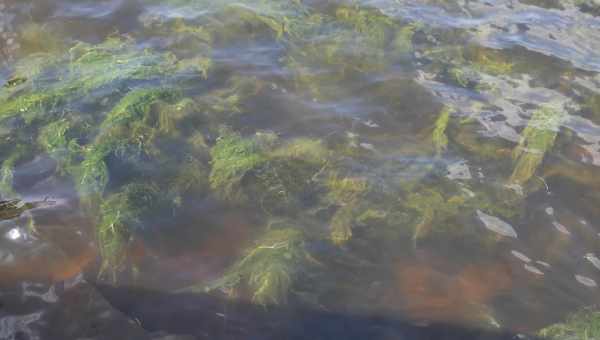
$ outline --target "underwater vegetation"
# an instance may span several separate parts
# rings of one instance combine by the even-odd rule
[[[318,140],[299,139],[280,144],[275,135],[261,134],[245,138],[236,133],[224,129],[211,151],[212,167],[209,179],[211,189],[223,200],[235,204],[247,204],[251,202],[258,203],[260,207],[268,213],[275,213],[279,211],[286,211],[301,206],[303,199],[309,195],[312,189],[310,185],[314,175],[321,170],[327,160],[327,152]]]
[[[329,191],[326,198],[337,208],[331,219],[330,225],[332,242],[337,245],[342,245],[351,239],[353,225],[362,211],[361,205],[369,190],[369,183],[365,178],[353,177],[339,178],[338,174],[332,173],[328,179],[326,184]]]
[[[444,108],[440,113],[435,123],[434,132],[433,130],[432,137],[433,143],[437,153],[440,154],[447,149],[448,142],[448,138],[446,134],[446,130],[448,126],[452,109]]]
[[[513,151],[512,155],[514,162],[514,169],[509,180],[511,183],[523,185],[532,177],[543,160],[545,153],[551,149],[555,141],[559,128],[564,117],[564,113],[555,109],[547,108],[542,108],[532,114],[527,126],[523,131],[518,145]]]
[[[406,14],[386,11],[379,2],[344,1],[200,0],[142,0],[143,8],[128,34],[114,32],[92,39],[52,39],[54,32],[37,23],[22,27],[22,57],[0,70],[0,219],[16,219],[45,202],[22,203],[28,196],[27,177],[52,177],[33,189],[64,182],[76,197],[77,209],[89,222],[96,249],[73,261],[55,279],[66,278],[99,255],[99,266],[89,271],[112,284],[150,282],[177,291],[223,294],[268,308],[285,304],[306,304],[323,310],[361,306],[370,311],[374,300],[404,317],[421,322],[470,322],[484,328],[501,326],[495,317],[521,301],[495,305],[496,298],[508,297],[518,272],[502,263],[513,247],[522,250],[538,231],[528,225],[540,209],[552,233],[558,224],[572,236],[561,235],[565,249],[581,237],[574,224],[588,235],[595,235],[593,218],[557,223],[560,208],[548,209],[552,181],[598,190],[596,140],[576,130],[579,123],[592,135],[597,128],[586,120],[600,117],[597,93],[564,87],[571,79],[591,88],[599,79],[566,66],[541,80],[554,66],[534,64],[551,57],[487,42],[472,26],[477,14],[455,26],[408,19]],[[578,315],[541,332],[543,336],[595,337],[594,314]],[[469,9],[455,1],[424,1],[462,16]],[[457,255],[440,265],[430,264],[429,251]],[[558,9],[557,1],[526,1],[531,5]],[[182,272],[167,278],[153,266]],[[585,150],[565,158],[560,153],[574,149],[572,143]],[[50,159],[43,175],[37,169],[39,159]],[[515,34],[526,32],[526,24],[513,23]],[[582,195],[593,208],[599,195]],[[578,6],[591,6],[591,2],[579,1]]]
[[[600,337],[600,314],[594,307],[589,307],[568,316],[565,322],[552,325],[540,330],[539,335],[545,338],[553,340],[568,340],[573,339],[590,340]]]
[[[199,68],[191,74],[188,66],[183,67],[174,55],[167,53],[158,53],[136,48],[131,37],[111,36],[99,44],[77,43],[63,55],[52,55],[45,59],[34,57],[22,59],[15,69],[13,79],[22,79],[13,87],[3,88],[0,98],[3,124],[12,124],[16,118],[23,128],[11,130],[10,141],[21,140],[23,133],[37,133],[37,143],[18,143],[6,146],[3,151],[6,155],[2,163],[2,181],[3,196],[12,197],[17,195],[13,190],[13,169],[39,152],[45,152],[56,161],[58,175],[72,178],[82,204],[98,221],[97,239],[104,263],[102,271],[120,268],[124,260],[123,252],[126,248],[133,228],[152,216],[153,210],[144,209],[136,199],[148,198],[149,192],[134,190],[126,177],[147,175],[149,182],[138,184],[148,188],[155,195],[169,184],[181,195],[199,189],[206,190],[206,178],[194,178],[199,174],[207,174],[205,156],[207,148],[193,139],[190,132],[179,129],[179,124],[202,121],[194,100],[186,97],[177,84],[182,78],[196,77],[203,80],[207,69]],[[182,143],[188,139],[194,142],[176,153],[165,152],[178,142]],[[128,175],[119,170],[123,166],[128,169]],[[168,165],[178,163],[185,166]]]
[[[310,256],[305,247],[305,236],[301,229],[293,227],[279,229],[267,230],[263,237],[257,241],[256,246],[248,251],[241,260],[234,264],[220,279],[205,287],[188,287],[185,291],[204,290],[210,291],[218,289],[233,297],[247,297],[257,304],[264,305],[281,304],[286,303],[296,281],[302,276],[302,272],[312,265]]]

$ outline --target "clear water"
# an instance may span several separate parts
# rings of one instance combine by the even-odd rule
[[[581,308],[597,304],[600,279],[600,16],[598,1],[492,0],[485,1],[423,0],[323,1],[101,0],[0,0],[0,193],[4,202],[0,209],[0,339],[154,339],[182,333],[181,339],[507,339],[530,336]]]

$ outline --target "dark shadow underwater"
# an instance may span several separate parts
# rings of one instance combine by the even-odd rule
[[[265,307],[201,293],[168,293],[128,287],[119,287],[103,284],[95,283],[97,290],[117,309],[140,323],[143,328],[149,331],[163,331],[180,334],[189,334],[201,339],[216,339],[277,340],[324,339],[415,340],[487,340],[534,339],[523,335],[502,331],[478,329],[445,324],[432,324],[425,326],[417,326],[408,321],[380,315],[365,315],[327,311],[303,308],[276,306]]]

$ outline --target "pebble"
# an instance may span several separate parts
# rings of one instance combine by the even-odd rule
[[[526,263],[530,263],[532,260],[524,254],[515,250],[513,250],[512,249],[511,254],[520,260]]]
[[[557,222],[552,222],[553,226],[560,232],[567,235],[571,235],[570,231],[563,225],[561,223]]]
[[[544,275],[544,273],[536,267],[532,265],[528,264],[524,264],[524,269],[534,274],[542,276]]]
[[[515,230],[511,225],[504,221],[494,216],[486,214],[479,210],[477,210],[477,215],[487,229],[492,231],[500,235],[508,237],[517,238],[517,234]]]
[[[575,275],[575,279],[580,283],[585,286],[592,288],[598,287],[596,281],[588,277],[587,277],[580,275]]]
[[[595,254],[591,253],[587,253],[584,257],[586,259],[595,267],[600,270],[600,260]]]

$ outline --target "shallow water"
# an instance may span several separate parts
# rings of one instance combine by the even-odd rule
[[[24,1],[0,0],[0,194],[3,200],[20,200],[0,208],[0,339],[135,338],[168,338],[166,334],[187,334],[188,338],[321,339],[334,337],[352,339],[492,339],[530,336],[578,309],[599,303],[600,253],[600,5],[595,1],[510,0],[234,1],[190,0],[48,0]]]

